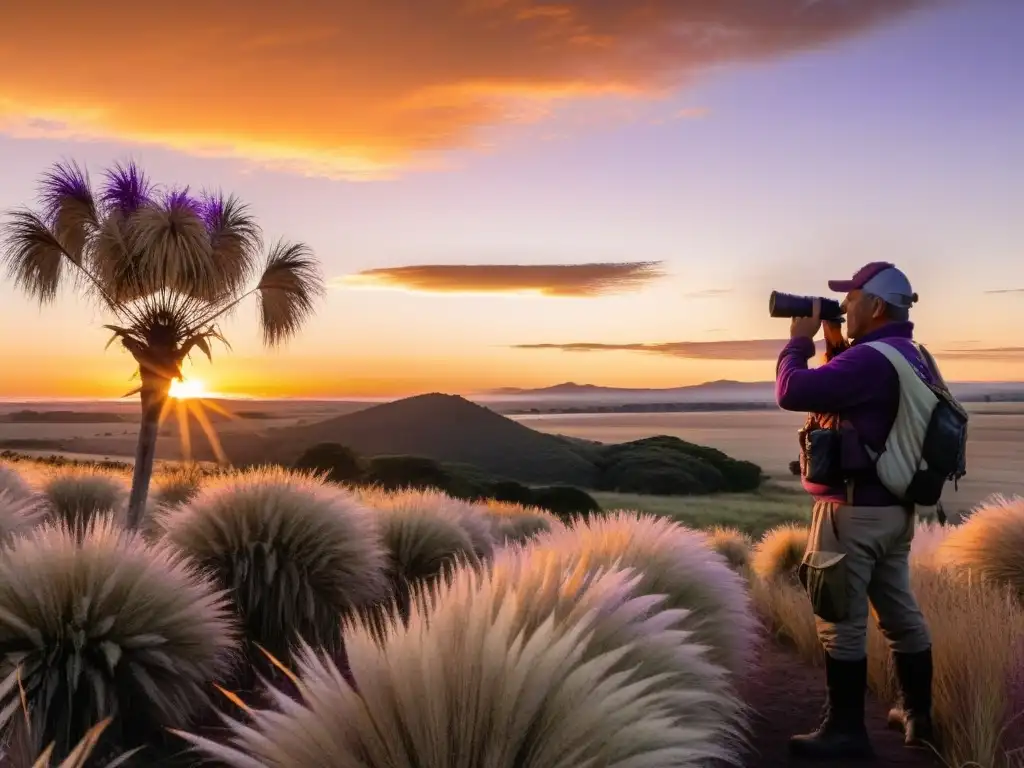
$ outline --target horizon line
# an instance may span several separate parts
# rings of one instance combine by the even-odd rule
[[[442,394],[459,396],[467,398],[483,396],[494,397],[515,397],[517,392],[528,393],[568,386],[628,392],[661,392],[697,388],[710,384],[773,385],[775,381],[770,379],[749,381],[724,379],[715,379],[694,384],[659,387],[631,387],[561,381],[554,384],[529,387],[506,386],[474,391],[445,391],[438,389],[426,389],[412,393],[391,395],[335,395],[271,396],[210,393],[210,396],[196,399],[213,401],[226,400],[245,402],[387,402],[430,394]],[[29,396],[0,397],[0,404],[80,404],[89,403],[132,404],[138,402],[137,398],[64,396],[55,397]],[[951,380],[948,385],[1024,386],[1024,381],[1016,380]]]

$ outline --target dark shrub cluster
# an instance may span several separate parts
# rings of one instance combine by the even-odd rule
[[[693,444],[673,436],[656,436],[607,446],[595,458],[600,473],[598,482],[600,490],[657,495],[693,495],[723,492],[744,492],[756,490],[762,481],[762,469],[754,463],[734,459],[716,449]]]
[[[512,480],[494,477],[471,465],[443,463],[425,457],[413,456],[379,456],[371,458],[361,457],[349,448],[338,444],[324,443],[312,447],[303,453],[296,462],[296,468],[322,474],[330,481],[358,486],[371,486],[386,491],[409,489],[439,491],[453,498],[468,501],[494,500],[544,509],[561,517],[568,517],[600,511],[600,505],[586,491],[567,485],[532,488]]]

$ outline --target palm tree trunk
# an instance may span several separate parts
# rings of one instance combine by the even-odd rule
[[[137,530],[142,525],[153,468],[159,428],[160,415],[168,396],[171,382],[169,378],[141,367],[142,386],[141,391],[142,414],[131,488],[127,512],[127,527],[131,530]]]

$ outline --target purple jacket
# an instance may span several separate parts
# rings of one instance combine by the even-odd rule
[[[926,381],[934,383],[934,376],[913,345],[913,323],[891,323],[853,342],[851,347],[827,363],[813,369],[808,368],[808,361],[816,354],[815,343],[809,338],[796,338],[787,343],[779,356],[776,375],[776,397],[779,407],[785,410],[820,413],[837,413],[853,427],[862,443],[879,453],[883,449],[899,406],[899,381],[897,371],[880,352],[864,345],[868,341],[885,341],[902,353]],[[872,469],[854,483],[853,504],[861,506],[887,506],[897,504],[897,499],[882,486]],[[804,488],[818,500],[847,502],[846,488],[832,488],[804,482]],[[848,447],[844,443],[844,459]]]

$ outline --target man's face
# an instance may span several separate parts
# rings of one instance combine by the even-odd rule
[[[860,290],[855,290],[848,293],[843,304],[847,320],[847,336],[851,339],[858,338],[869,331],[873,320],[880,312],[877,301],[873,298],[866,295]]]

